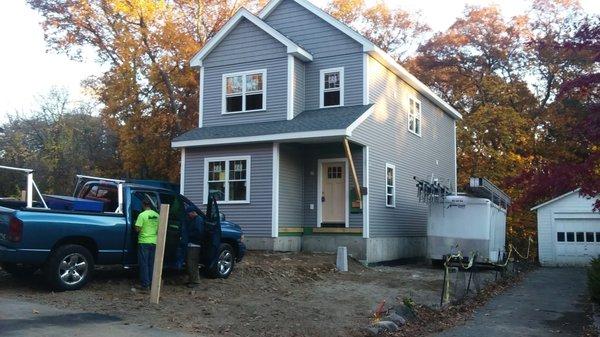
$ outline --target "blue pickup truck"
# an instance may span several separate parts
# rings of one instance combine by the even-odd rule
[[[135,183],[119,180],[88,180],[77,186],[74,197],[39,195],[37,201],[30,197],[27,201],[0,199],[0,263],[3,269],[16,276],[24,277],[40,269],[52,287],[57,290],[76,290],[84,286],[91,278],[95,265],[113,265],[118,264],[129,267],[137,264],[137,235],[133,227],[137,217],[142,210],[142,200],[148,200],[158,210],[161,204],[170,204],[170,208],[165,251],[165,265],[175,265],[182,250],[181,236],[182,225],[186,219],[185,208],[194,207],[199,215],[206,219],[206,214],[183,196],[171,189],[159,187],[154,184]],[[245,251],[241,227],[226,220],[219,212],[215,201],[211,201],[213,209],[222,229],[222,239],[217,262],[212,269],[206,271],[210,277],[227,278],[232,271],[235,263],[243,258]],[[33,194],[33,188],[27,192]]]

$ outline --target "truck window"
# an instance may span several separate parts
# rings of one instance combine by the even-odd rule
[[[142,211],[142,201],[145,200],[149,201],[152,206],[150,207],[157,212],[159,212],[158,202],[158,198],[156,194],[157,193],[145,191],[136,191],[132,193],[132,198],[130,207],[131,211],[132,226],[137,219],[137,218]]]
[[[91,200],[99,201],[103,202],[104,206],[104,212],[115,212],[118,207],[118,191],[116,186],[107,184],[89,184],[85,186],[80,194],[80,198]]]

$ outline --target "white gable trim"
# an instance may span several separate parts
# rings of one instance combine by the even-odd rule
[[[213,38],[209,40],[201,50],[191,59],[190,64],[193,67],[201,67],[203,59],[235,28],[240,21],[245,18],[283,44],[287,47],[287,53],[295,56],[304,61],[312,61],[312,55],[279,32],[257,17],[244,8],[240,8],[237,12],[221,29]]]
[[[532,211],[536,210],[542,207],[564,198],[576,192],[579,192],[581,188],[578,188],[574,190],[566,193],[562,195],[552,199],[548,201],[538,205],[530,209]]]
[[[456,110],[432,91],[424,84],[411,74],[395,60],[385,52],[378,47],[372,42],[348,26],[330,15],[323,10],[307,0],[292,0],[344,33],[359,43],[363,46],[363,51],[369,54],[422,94],[432,101],[439,107],[455,119],[462,119],[462,115]],[[258,16],[263,20],[284,0],[271,0],[263,9]]]

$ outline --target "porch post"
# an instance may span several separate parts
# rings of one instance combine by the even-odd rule
[[[272,235],[270,235],[274,238],[278,237],[279,223],[278,224],[279,218],[279,164],[280,158],[279,147],[279,143],[273,143],[272,158]]]
[[[369,146],[363,146],[363,184],[368,193],[363,196],[363,238],[370,238],[369,227]]]

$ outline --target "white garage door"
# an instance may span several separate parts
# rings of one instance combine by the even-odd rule
[[[556,231],[555,241],[556,243],[556,260],[558,265],[587,265],[591,259],[600,255],[600,220],[596,219],[555,219]]]

